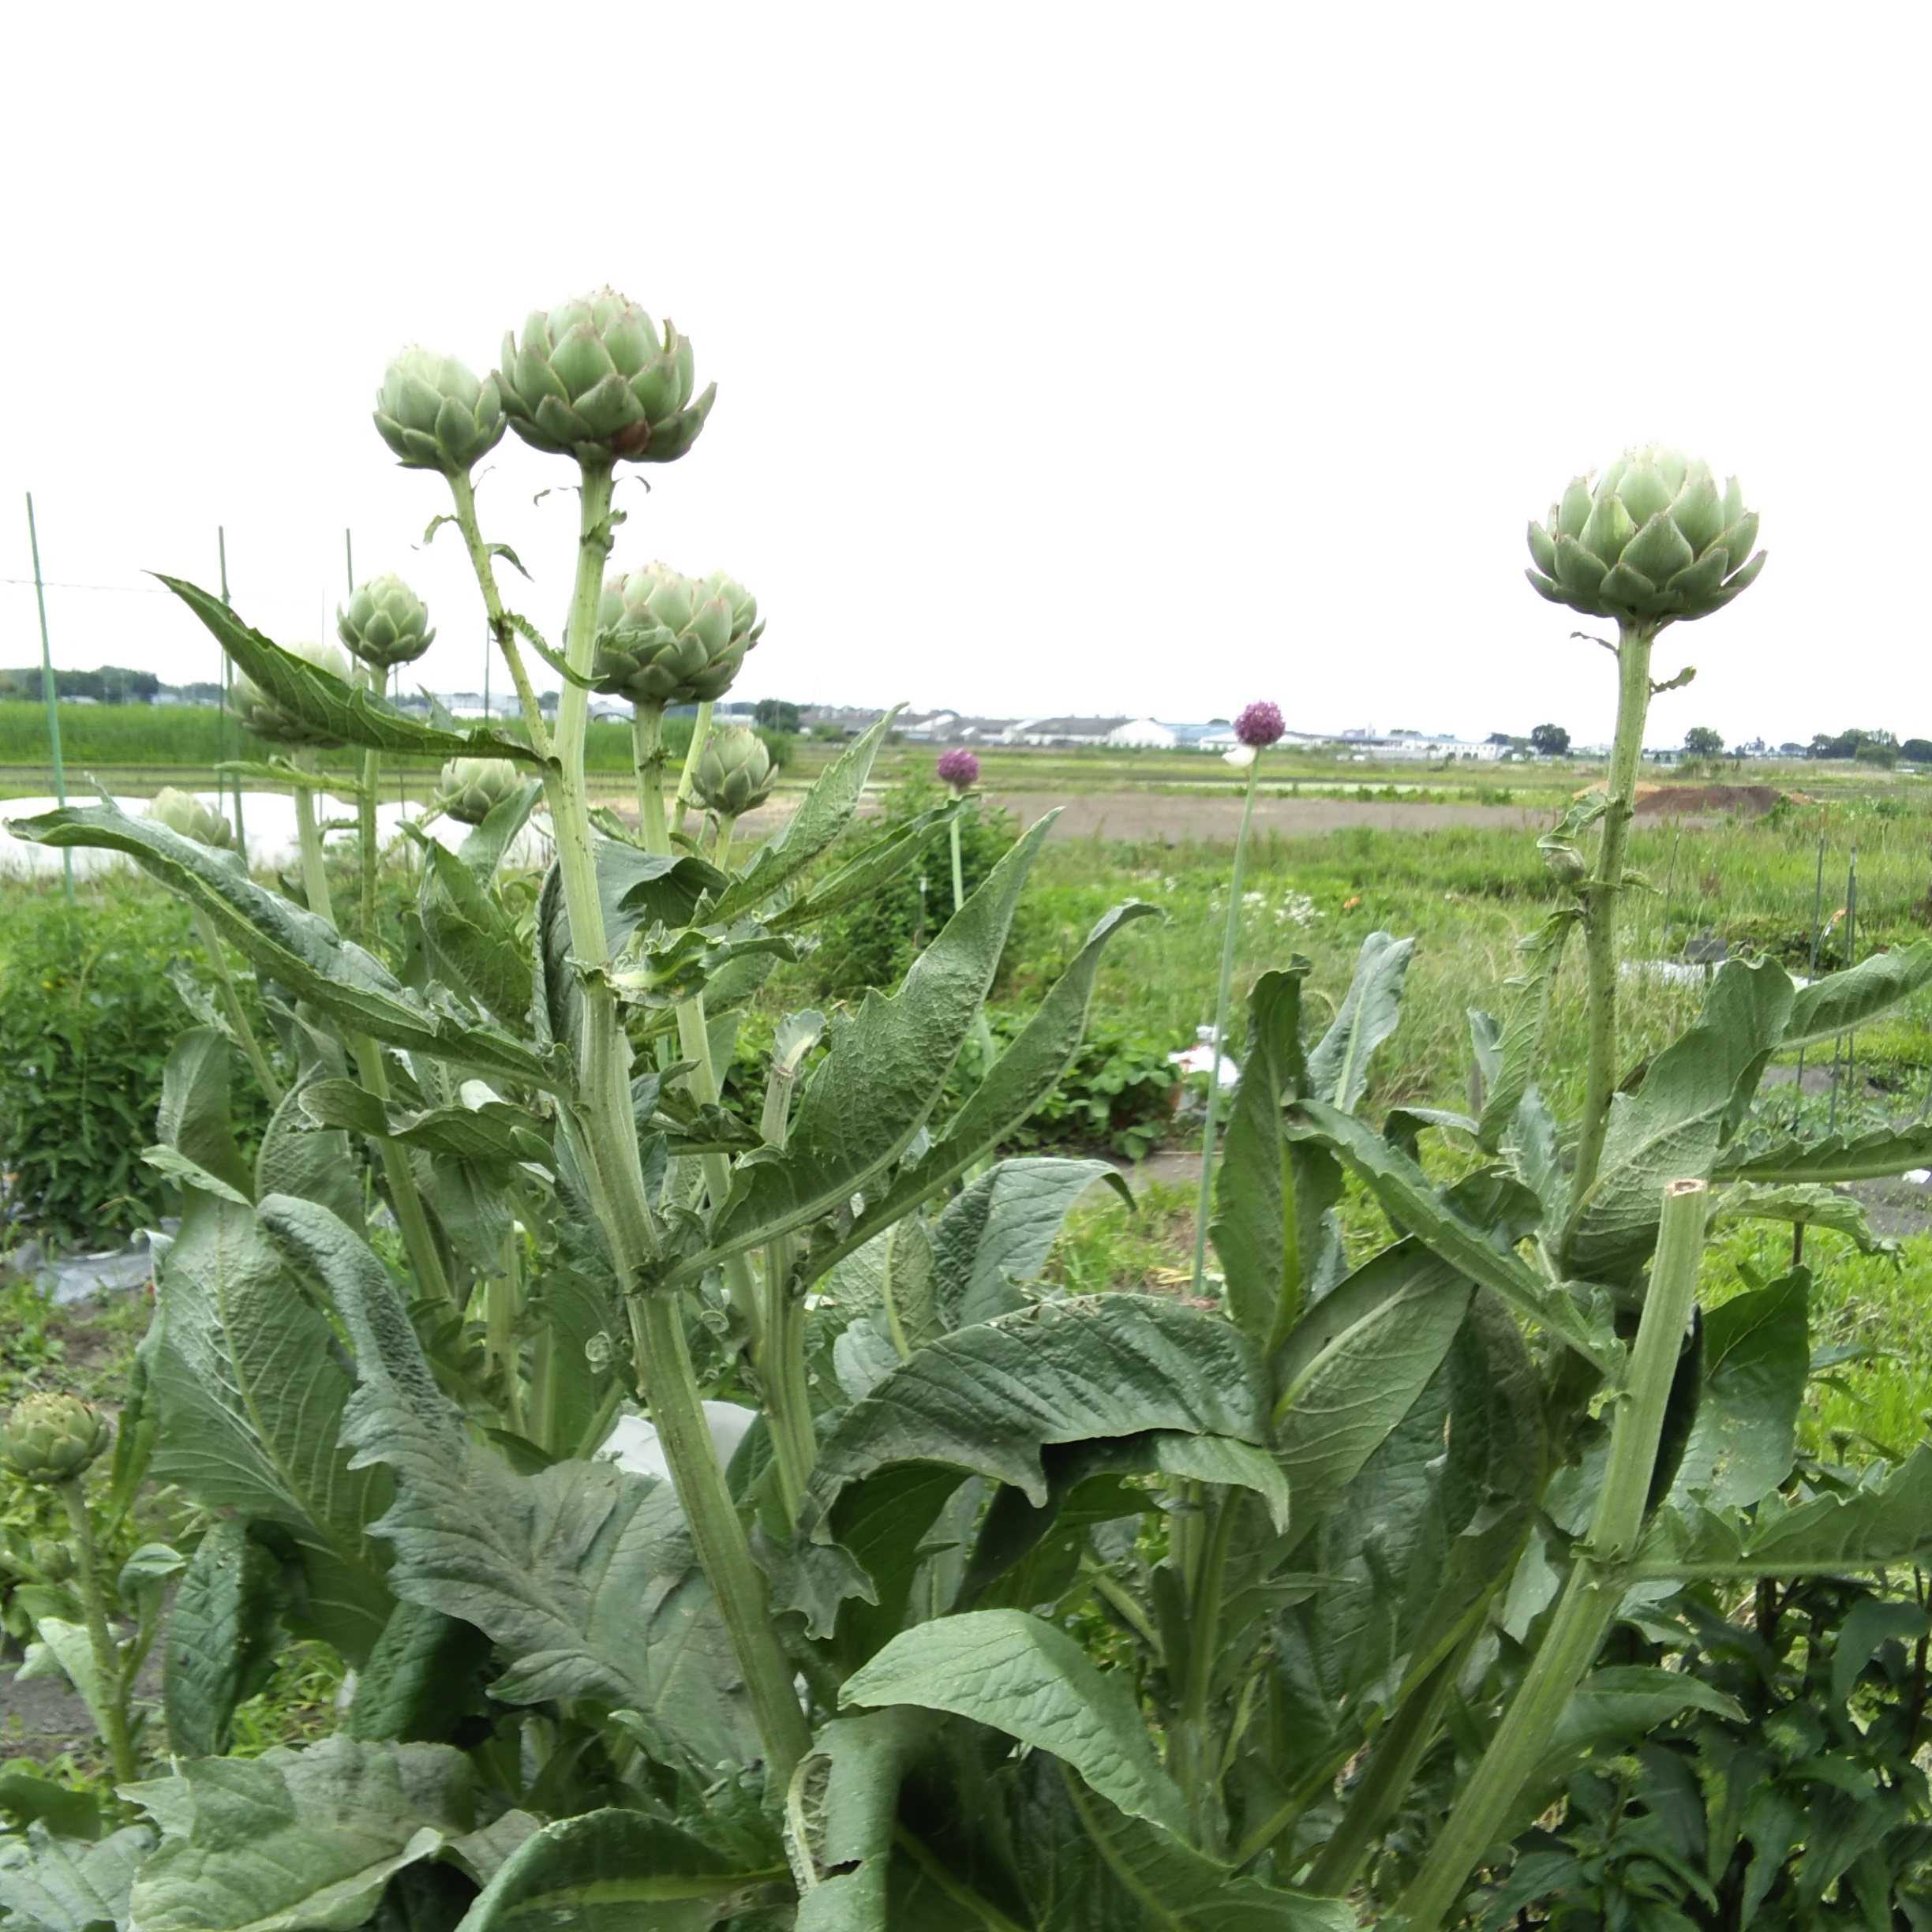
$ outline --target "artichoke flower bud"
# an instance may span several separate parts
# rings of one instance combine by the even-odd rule
[[[713,734],[702,754],[694,781],[698,798],[709,810],[733,818],[763,803],[769,793],[773,774],[769,751],[755,732],[747,727],[734,726]]]
[[[1744,507],[1740,485],[1734,477],[1720,492],[1708,464],[1655,444],[1626,452],[1595,479],[1578,476],[1550,511],[1548,526],[1531,522],[1527,536],[1535,567],[1526,574],[1541,596],[1588,615],[1653,631],[1673,621],[1696,620],[1724,606],[1756,579],[1766,554],[1753,551],[1760,519]]]
[[[459,758],[446,762],[440,769],[439,804],[444,814],[462,823],[474,826],[481,824],[492,808],[515,794],[522,781],[513,762],[502,759]]]
[[[583,462],[667,462],[683,455],[699,434],[715,396],[714,384],[693,402],[694,364],[691,344],[667,320],[661,329],[646,312],[608,286],[599,291],[528,316],[521,340],[507,331],[495,380],[511,423],[526,443],[543,451],[575,455]]]
[[[599,691],[639,703],[663,705],[716,700],[728,689],[761,627],[750,623],[756,606],[745,597],[742,618],[726,593],[656,563],[639,571],[613,574],[606,579],[599,605],[592,676]]]
[[[194,795],[170,787],[163,787],[151,802],[145,815],[182,836],[211,848],[226,848],[233,843],[232,829],[224,815]]]
[[[393,574],[385,574],[355,587],[337,612],[338,635],[343,645],[363,663],[381,671],[415,661],[425,653],[436,634],[429,623],[427,608],[402,579]]]
[[[376,429],[403,466],[439,470],[451,476],[463,475],[500,440],[507,424],[497,381],[493,376],[480,380],[459,359],[412,345],[399,352],[384,372],[373,417]]]
[[[66,1544],[51,1538],[36,1538],[30,1546],[30,1559],[46,1581],[56,1584],[64,1582],[73,1575],[76,1566],[73,1553]]]
[[[746,650],[758,642],[766,626],[757,617],[757,601],[743,586],[722,570],[711,571],[698,582],[706,597],[722,596],[730,607],[732,616],[732,638],[734,644],[742,642]]]
[[[238,669],[233,680],[230,695],[232,706],[242,727],[259,736],[299,747],[331,748],[343,741],[323,732],[279,706]],[[351,680],[352,668],[346,653],[335,642],[304,640],[288,643],[282,648],[346,683]]]
[[[90,1404],[72,1395],[43,1391],[31,1394],[16,1404],[0,1427],[0,1461],[15,1477],[32,1484],[61,1484],[78,1477],[108,1448],[113,1431],[104,1417]]]

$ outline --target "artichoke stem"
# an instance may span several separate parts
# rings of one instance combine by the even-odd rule
[[[421,1292],[446,1302],[454,1297],[418,1193],[407,1149],[384,1134],[376,1140],[391,1202]],[[379,1045],[366,1034],[351,1034],[346,1038],[363,1087],[386,1108],[390,1091]]]
[[[634,757],[641,833],[646,849],[655,853],[668,853],[670,844],[663,795],[663,777],[666,757],[661,729],[665,706],[661,702],[638,700],[634,706],[633,725]]]
[[[1650,659],[1656,629],[1625,623],[1619,629],[1619,700],[1594,874],[1583,888],[1588,1029],[1586,1094],[1578,1140],[1564,1246],[1566,1250],[1599,1167],[1617,1073],[1618,1049],[1616,938],[1625,852],[1650,695]]]
[[[705,699],[698,702],[691,739],[676,792],[671,826],[672,832],[681,831],[695,795],[696,773],[709,737],[714,708],[714,700]]]
[[[294,804],[303,884],[310,911],[331,925],[335,923],[322,842],[315,811],[315,792],[310,787],[298,784],[294,788]],[[305,749],[293,753],[292,762],[301,770],[313,772],[318,764],[313,751]]]
[[[717,832],[713,857],[713,863],[721,871],[727,867],[732,848],[737,814],[721,812],[718,814]]]
[[[1472,1873],[1493,1844],[1544,1754],[1578,1682],[1593,1662],[1629,1585],[1626,1567],[1640,1538],[1671,1389],[1693,1303],[1709,1204],[1708,1183],[1691,1178],[1665,1184],[1657,1246],[1624,1388],[1614,1410],[1608,1459],[1587,1535],[1577,1546],[1565,1589],[1529,1669],[1488,1747],[1418,1871],[1389,1916],[1412,1932],[1434,1932],[1461,1896]]]
[[[481,535],[476,514],[473,486],[466,472],[447,475],[456,510],[456,520],[465,541],[484,601],[490,629],[510,671],[531,744],[547,761],[551,756],[550,739],[496,581],[491,555]]]
[[[1257,788],[1260,754],[1258,749],[1249,768],[1248,781],[1233,860],[1218,988],[1203,1134],[1202,1160],[1193,1255],[1191,1293],[1198,1298],[1204,1291],[1205,1260],[1212,1195],[1213,1165],[1220,1098],[1220,1061],[1225,1046],[1247,844]]]
[[[695,1064],[685,1078],[690,1091],[702,1106],[717,1106],[721,1091],[711,1052],[708,1022],[702,992],[679,1005],[676,1010],[681,1055]],[[751,1338],[754,1360],[765,1340],[765,1324],[756,1282],[747,1255],[739,1252],[726,1258],[721,1271],[732,1301],[744,1322]],[[729,1193],[731,1163],[725,1153],[713,1151],[699,1156],[701,1170],[713,1214],[718,1212]]]
[[[514,1223],[504,1241],[501,1271],[489,1279],[485,1286],[485,1316],[490,1353],[502,1387],[500,1408],[507,1428],[519,1435],[526,1432],[520,1375],[519,1351],[516,1331],[520,1300],[519,1282],[519,1236]]]
[[[217,977],[225,1013],[271,1110],[280,1104],[284,1092],[248,1019],[223,952],[219,935],[208,913],[197,907],[193,912],[199,935]]]
[[[376,946],[377,854],[376,790],[380,773],[380,752],[369,747],[363,753],[361,790],[358,802],[358,834],[361,849],[360,932],[363,947],[373,953]]]
[[[77,1476],[56,1485],[69,1521],[74,1547],[77,1585],[80,1596],[99,1692],[100,1706],[96,1711],[118,1783],[128,1784],[138,1773],[128,1723],[124,1673],[120,1651],[110,1628],[100,1584],[99,1556],[84,1498],[82,1478]]]

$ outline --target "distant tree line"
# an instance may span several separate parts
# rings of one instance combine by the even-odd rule
[[[89,700],[103,704],[152,703],[163,687],[155,673],[107,665],[90,671],[56,669],[54,673],[57,698]],[[41,699],[44,694],[42,670],[38,666],[24,669],[0,669],[0,700]]]

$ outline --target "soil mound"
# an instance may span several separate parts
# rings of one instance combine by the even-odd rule
[[[1784,795],[1776,787],[1758,784],[1685,784],[1638,786],[1634,807],[1638,815],[1674,816],[1734,812],[1746,817],[1756,817],[1770,810]]]

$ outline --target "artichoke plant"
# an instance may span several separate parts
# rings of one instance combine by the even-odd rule
[[[0,1428],[0,1460],[14,1476],[30,1483],[53,1485],[68,1482],[82,1475],[108,1447],[113,1433],[109,1422],[93,1406],[73,1395],[51,1391],[30,1393],[15,1406]]]
[[[606,578],[598,608],[596,643],[591,675],[597,691],[649,706],[717,699],[728,690],[762,627],[753,623],[756,605],[728,578],[692,580],[660,562],[641,570]]]
[[[461,758],[447,761],[440,769],[438,805],[445,814],[462,824],[480,825],[494,807],[515,793],[521,782],[516,767],[510,760]]]
[[[609,464],[617,459],[666,463],[683,455],[699,434],[715,396],[714,384],[693,402],[694,367],[691,344],[667,320],[661,330],[647,312],[608,287],[528,316],[521,340],[506,331],[500,366],[494,376],[504,410],[519,434],[534,448],[575,455],[585,463]]]
[[[1744,507],[1740,485],[1733,477],[1720,493],[1709,464],[1654,444],[1624,453],[1592,481],[1579,475],[1551,508],[1547,526],[1531,522],[1527,537],[1535,566],[1526,574],[1540,595],[1589,616],[1619,620],[1653,631],[1674,621],[1698,619],[1726,605],[1755,579],[1765,560],[1764,552],[1752,552],[1760,519]]]
[[[231,686],[231,702],[242,727],[260,736],[298,747],[329,748],[342,742],[275,705],[245,673],[237,670]],[[335,642],[305,640],[290,642],[283,648],[320,670],[346,683],[351,678],[351,667],[346,653]]]
[[[769,751],[754,729],[734,725],[712,736],[696,768],[695,785],[698,797],[707,808],[732,819],[762,803],[769,795],[774,775]]]
[[[382,672],[421,657],[436,637],[425,605],[399,577],[388,572],[354,588],[346,604],[338,607],[337,623],[339,640],[361,662]]]
[[[150,803],[146,815],[181,835],[212,848],[226,848],[233,844],[233,831],[227,819],[220,811],[194,795],[171,787],[163,787]]]
[[[507,423],[496,376],[480,379],[459,360],[413,344],[402,350],[384,371],[373,418],[376,429],[404,467],[440,470],[452,478],[467,476],[468,470],[500,440]]]

